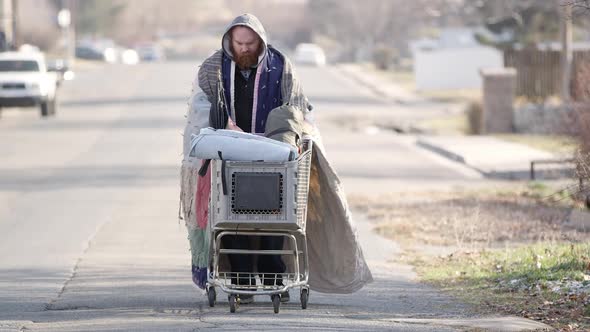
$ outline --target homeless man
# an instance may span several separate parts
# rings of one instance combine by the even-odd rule
[[[253,133],[264,133],[267,117],[271,110],[275,109],[283,104],[280,88],[284,63],[284,56],[267,44],[265,32],[261,24],[254,16],[246,14],[236,18],[228,28],[222,39],[222,51],[215,54],[206,60],[200,70],[206,70],[208,63],[216,61],[221,55],[221,75],[227,110],[218,121],[212,121],[213,127],[224,128]],[[257,273],[284,273],[286,266],[279,255],[259,255],[257,259]],[[228,255],[231,271],[248,273],[254,271],[253,264],[253,255],[241,255],[233,254]],[[222,237],[222,245],[227,248],[238,249],[250,249],[249,237],[236,235]],[[283,248],[284,237],[276,236],[261,236],[260,241],[260,250],[279,250]],[[233,277],[231,283],[239,285],[254,285],[256,281],[252,278],[243,277],[237,278]],[[249,303],[252,299],[252,295],[240,295],[240,303]],[[268,285],[273,285],[275,281],[265,277],[263,282]],[[290,295],[286,292],[281,295],[281,300],[286,302]],[[276,284],[282,285],[280,274]]]
[[[198,79],[193,85],[193,93],[189,102],[189,119],[185,132],[185,156],[181,170],[181,208],[189,233],[193,267],[193,282],[202,289],[206,286],[210,235],[206,231],[210,182],[209,172],[201,178],[196,175],[199,164],[188,156],[186,140],[191,133],[198,133],[199,128],[209,126],[218,129],[230,129],[259,134],[291,144],[304,135],[311,135],[317,148],[313,150],[306,230],[309,251],[310,287],[314,290],[329,293],[352,293],[373,280],[359,246],[349,210],[337,176],[324,155],[318,130],[306,120],[311,108],[288,58],[268,44],[265,31],[258,19],[251,14],[244,14],[234,19],[222,37],[222,48],[205,60],[199,70]],[[259,255],[257,267],[257,273],[285,273],[285,264],[278,255]],[[228,255],[232,272],[254,272],[251,255],[235,255]],[[238,236],[225,236],[222,243],[224,247],[247,249],[249,244],[246,238]],[[260,239],[260,249],[282,249],[283,237],[264,237]],[[294,135],[286,134],[273,135],[278,123],[287,123]],[[232,283],[239,285],[252,285],[255,281],[248,278],[233,278]],[[251,297],[241,296],[240,303],[251,303]],[[288,300],[288,293],[283,293],[281,301]],[[209,121],[203,116],[206,111]]]

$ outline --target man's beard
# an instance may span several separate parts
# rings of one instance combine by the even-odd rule
[[[232,50],[233,56],[237,66],[242,70],[249,69],[254,66],[258,63],[258,56],[262,51],[262,42],[261,45],[255,53],[252,53],[240,54],[234,49],[232,44]]]
[[[249,69],[257,64],[258,60],[258,56],[256,54],[250,53],[242,54],[238,54],[234,53],[234,60],[239,68],[243,70],[248,69]]]

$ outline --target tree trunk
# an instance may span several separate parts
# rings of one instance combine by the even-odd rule
[[[572,4],[561,5],[559,0],[558,1],[558,6],[562,6],[561,11],[562,15],[561,22],[561,34],[562,54],[561,58],[562,74],[562,101],[566,102],[570,101],[571,93],[570,89],[571,85],[571,72],[573,59],[572,44]]]

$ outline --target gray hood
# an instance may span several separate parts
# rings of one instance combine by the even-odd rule
[[[267,36],[264,28],[261,22],[254,15],[246,13],[236,17],[226,29],[223,36],[222,41],[222,48],[224,52],[227,56],[233,60],[233,55],[231,51],[230,42],[230,37],[229,33],[232,28],[236,26],[244,26],[249,28],[253,30],[261,38],[263,45],[263,52],[259,56],[258,64],[260,64],[264,58],[268,47],[267,42]]]

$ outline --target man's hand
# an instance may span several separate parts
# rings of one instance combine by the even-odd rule
[[[227,124],[226,129],[231,130],[242,132],[244,131],[239,127],[230,119],[229,118]]]

